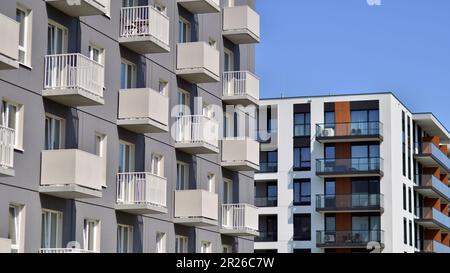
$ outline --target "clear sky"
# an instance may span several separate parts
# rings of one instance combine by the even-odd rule
[[[381,0],[381,6],[369,6],[366,0],[257,0],[257,10],[261,17],[261,42],[257,47],[257,73],[261,80],[261,97],[297,96],[359,93],[392,91],[414,112],[433,112],[450,130],[450,0]]]

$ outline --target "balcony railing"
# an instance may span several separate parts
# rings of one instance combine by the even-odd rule
[[[438,146],[431,142],[424,142],[422,143],[415,143],[415,144],[414,148],[416,157],[420,159],[425,157],[430,157],[445,170],[450,173],[450,159],[445,153],[440,150]],[[431,163],[427,162],[423,162],[423,165],[427,166]]]
[[[356,139],[360,138],[365,140],[375,138],[373,139],[378,139],[382,138],[383,132],[383,124],[378,121],[372,122],[360,122],[338,123],[334,123],[316,124],[316,139],[336,139],[349,138]]]
[[[316,195],[316,210],[323,211],[374,211],[372,210],[380,211],[383,207],[383,203],[384,199],[382,194],[359,194],[337,195],[322,195],[318,194],[320,195]]]
[[[450,231],[450,217],[437,209],[433,207],[423,207],[421,208],[417,208],[416,211],[419,211],[419,217],[417,220],[419,223],[431,223],[426,226],[430,226],[430,224],[435,228],[442,229],[443,229],[447,231]]]
[[[316,164],[316,173],[319,175],[370,175],[372,174],[377,175],[382,175],[383,171],[383,159],[379,157],[373,157],[369,158],[355,158],[333,159],[317,159]]]
[[[446,199],[446,200],[450,200],[450,187],[433,175],[416,175],[416,181],[417,181],[419,185],[416,189],[417,191],[422,192],[423,192],[424,195],[428,195],[429,193],[423,191],[422,189],[427,189],[431,188],[435,192]]]
[[[96,97],[103,98],[104,78],[104,66],[96,62],[81,54],[75,53],[73,54],[67,54],[47,55],[45,58],[45,64],[44,89],[62,90],[80,89]]]
[[[259,196],[255,197],[255,206],[258,207],[276,207],[278,203],[278,198],[276,197],[270,197],[264,196],[258,197]]]
[[[214,120],[205,116],[201,115],[194,115],[190,116],[180,116],[176,118],[176,136],[175,142],[178,143],[199,144],[206,143],[214,147],[218,147],[218,123]]]
[[[423,243],[423,252],[432,253],[450,253],[450,247],[439,242],[434,240],[424,240]]]
[[[259,100],[259,79],[252,73],[248,71],[234,71],[230,72],[223,72],[223,100],[233,100],[238,98],[247,97],[249,98],[249,100],[257,103]]]
[[[13,129],[2,126],[0,126],[0,167],[13,169],[14,165],[14,154],[15,134],[15,130]]]
[[[316,233],[316,243],[318,247],[356,247],[365,248],[369,242],[377,242],[384,245],[384,230],[360,230],[338,231],[330,231],[318,230]]]
[[[255,238],[255,242],[276,242],[277,240],[277,232],[269,231],[259,231],[259,236]]]
[[[40,250],[39,248],[39,253],[50,254],[56,254],[73,253],[100,253],[97,251],[91,251],[82,249],[72,248],[41,248]]]
[[[259,173],[276,173],[278,170],[278,163],[276,162],[260,162],[260,170],[256,172]]]
[[[251,234],[256,234],[258,229],[258,215],[257,208],[253,206],[246,204],[222,204],[222,218],[221,225],[223,230],[228,231],[236,231]]]
[[[149,204],[162,207],[166,207],[166,199],[167,179],[150,173],[140,172],[142,173],[123,173],[117,174],[117,203],[120,204],[132,205]]]

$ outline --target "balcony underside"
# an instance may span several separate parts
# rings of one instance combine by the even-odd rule
[[[368,142],[372,141],[381,142],[384,140],[382,135],[368,135],[366,136],[339,136],[323,137],[325,136],[316,137],[316,140],[321,143],[336,143],[355,142]]]
[[[119,37],[119,43],[125,47],[140,54],[166,53],[170,52],[170,46],[162,42],[153,36],[151,35],[142,35],[144,36],[126,37]]]
[[[429,198],[439,198],[441,199],[441,203],[449,203],[450,201],[450,196],[447,196],[439,191],[433,187],[429,186],[415,186],[414,189],[416,191],[422,195]]]
[[[450,174],[450,166],[445,166],[445,164],[443,164],[432,154],[418,154],[413,157],[418,161],[418,162],[422,164],[423,167],[440,167],[443,172],[447,174]]]
[[[104,105],[105,103],[104,99],[80,88],[71,88],[69,89],[45,89],[42,93],[43,97],[56,102],[64,105],[73,107],[82,106],[87,106]]]
[[[255,230],[247,229],[226,229],[222,228],[221,230],[220,228],[220,233],[225,235],[232,236],[252,236],[256,237],[259,236],[259,232]]]
[[[246,160],[244,161],[230,161],[226,162],[222,161],[221,166],[232,171],[259,171],[259,165]]]
[[[220,12],[220,6],[219,6],[212,0],[177,0],[178,4],[182,6],[187,10],[194,14],[215,13]]]
[[[167,125],[162,124],[152,119],[148,118],[138,118],[134,119],[118,119],[117,121],[117,125],[129,131],[141,134],[142,133],[161,133],[168,132],[169,129]]]
[[[102,193],[101,191],[88,188],[77,185],[49,185],[47,186],[40,186],[39,189],[40,193],[65,199],[70,199],[91,198],[102,198]]]
[[[236,30],[227,30],[223,31],[223,36],[235,44],[252,44],[259,43],[260,41],[260,37],[248,29],[240,29]]]
[[[46,2],[50,5],[73,17],[101,15],[105,14],[105,10],[103,6],[98,3],[94,0],[81,0],[77,1],[59,0],[47,0]],[[69,2],[74,2],[74,3],[78,2],[81,4],[77,5],[72,4]]]
[[[350,243],[336,244],[331,243],[329,244],[317,244],[315,245],[319,248],[330,249],[367,249],[368,242],[354,243],[348,242]],[[380,245],[381,249],[384,249],[385,246],[382,242]]]
[[[176,224],[193,227],[198,226],[216,226],[218,225],[218,221],[216,220],[210,219],[203,217],[197,217],[183,218],[175,217],[174,219],[173,217],[173,222]]]
[[[164,214],[168,213],[168,211],[167,207],[162,207],[154,204],[148,203],[143,203],[141,204],[117,204],[115,205],[115,209],[121,211],[132,214],[142,215],[151,214]]]
[[[219,148],[205,142],[198,142],[194,143],[177,143],[175,144],[175,148],[186,153],[191,154],[215,154],[219,153]]]
[[[316,208],[316,211],[320,213],[351,213],[370,212],[378,212],[382,213],[384,212],[384,208],[380,208],[379,206],[377,207],[360,207],[340,208]]]
[[[427,219],[419,218],[420,219],[415,219],[415,222],[424,227],[428,229],[436,229],[441,230],[444,232],[450,232],[450,227],[447,227],[444,225],[435,220],[431,219]]]
[[[227,104],[234,105],[240,105],[244,106],[255,105],[259,105],[259,100],[249,95],[232,95],[228,96],[224,95],[222,98],[223,102]]]
[[[15,170],[11,168],[0,167],[0,177],[5,176],[10,177],[14,177],[15,175]]]
[[[12,69],[16,69],[19,68],[19,64],[18,61],[11,59],[5,56],[0,54],[0,70]]]
[[[176,72],[177,76],[178,76],[191,83],[211,83],[218,82],[220,81],[220,77],[207,69],[203,68],[194,68],[190,69],[177,69]]]
[[[316,175],[323,178],[345,177],[381,177],[385,174],[381,171],[346,171],[342,172],[317,172]]]

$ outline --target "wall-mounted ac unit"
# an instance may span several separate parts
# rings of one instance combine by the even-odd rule
[[[330,137],[335,136],[335,130],[332,128],[326,128],[322,131],[324,132],[322,133],[324,137]]]

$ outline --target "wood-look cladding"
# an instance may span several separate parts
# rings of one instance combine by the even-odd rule
[[[347,231],[352,230],[352,214],[350,213],[340,213],[336,214],[336,230],[339,231]]]
[[[339,159],[351,158],[351,143],[337,143],[333,146],[335,146],[335,157]]]
[[[434,240],[436,241],[441,242],[441,231],[439,230],[435,230],[427,229],[425,230],[424,231],[424,240]]]
[[[338,178],[334,179],[336,180],[336,194],[339,195],[347,195],[352,193],[352,189],[351,178]]]
[[[440,211],[441,209],[441,203],[439,198],[429,198],[425,197],[423,201],[424,205],[424,207],[431,207],[436,209]],[[428,216],[431,217],[431,216],[432,215]]]
[[[336,135],[346,135],[349,130],[350,126],[351,118],[350,106],[350,102],[346,101],[348,102],[336,102],[335,105],[335,121],[337,124],[342,123],[346,123],[349,128],[345,128],[343,125],[339,126],[336,127]]]
[[[444,245],[449,246],[450,246],[450,234],[446,233],[441,233],[441,241]]]

